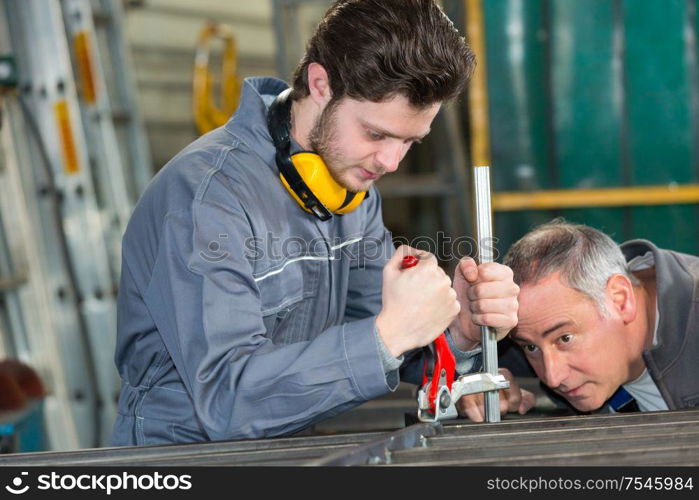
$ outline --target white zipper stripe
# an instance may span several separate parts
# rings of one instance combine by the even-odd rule
[[[341,244],[331,247],[332,250],[336,250],[343,247],[348,245],[362,240],[363,238],[364,237],[359,237],[347,241]]]
[[[270,272],[254,279],[255,282],[259,282],[271,276],[281,273],[289,264],[300,261],[313,260],[322,261],[326,260],[330,261],[335,260],[333,254],[328,256],[317,257],[315,256],[305,256],[287,260],[282,266],[282,267],[276,270]],[[347,241],[335,246],[330,247],[332,251],[336,250],[348,245],[361,241],[364,237],[359,237]]]

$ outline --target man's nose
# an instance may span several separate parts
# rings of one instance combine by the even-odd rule
[[[564,384],[568,376],[569,370],[565,358],[555,351],[550,351],[543,354],[544,373],[542,379],[546,385],[554,389]]]
[[[407,152],[409,145],[398,139],[394,139],[383,144],[375,156],[376,163],[384,172],[389,173],[393,172],[397,169],[400,162]]]

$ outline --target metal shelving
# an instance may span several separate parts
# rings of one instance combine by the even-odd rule
[[[392,432],[376,432],[176,445],[114,448],[58,453],[37,453],[0,456],[0,466],[78,465],[181,466],[263,466],[289,465],[300,466],[453,466],[488,465],[599,465],[620,466],[653,465],[699,465],[699,410],[535,418],[524,416],[509,416],[499,423],[479,424],[456,421],[439,424],[417,424]]]

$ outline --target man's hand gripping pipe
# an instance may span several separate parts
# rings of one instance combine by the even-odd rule
[[[445,333],[441,334],[433,343],[425,347],[425,360],[422,385],[418,392],[418,417],[420,421],[429,422],[458,418],[455,404],[461,397],[470,394],[485,392],[485,416],[487,422],[500,422],[499,397],[499,390],[509,388],[509,382],[498,371],[497,342],[495,333],[487,326],[482,326],[481,331],[484,366],[485,372],[464,375],[455,380],[456,367],[455,358],[449,347]],[[474,172],[478,250],[481,264],[492,261],[492,233],[489,171],[489,167],[475,167]],[[413,256],[408,256],[403,259],[402,267],[407,269],[418,264],[419,260]]]

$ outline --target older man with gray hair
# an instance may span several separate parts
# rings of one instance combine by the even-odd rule
[[[542,381],[579,411],[587,412],[606,407],[614,411],[650,411],[698,407],[699,401],[699,258],[669,250],[660,249],[647,240],[632,240],[618,246],[607,235],[590,227],[556,220],[536,228],[513,245],[504,259],[504,264],[512,268],[515,282],[520,286],[518,324],[511,334]]]

